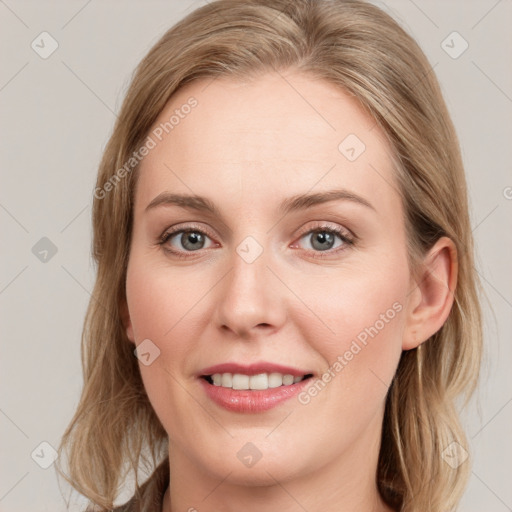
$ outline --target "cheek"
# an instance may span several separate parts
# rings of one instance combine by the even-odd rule
[[[334,279],[322,279],[314,283],[304,280],[301,290],[308,299],[308,305],[315,314],[303,319],[298,327],[303,337],[320,354],[325,362],[324,379],[329,382],[329,398],[334,400],[333,393],[344,398],[338,402],[340,408],[347,410],[359,407],[362,399],[378,402],[384,398],[396,370],[402,351],[402,336],[405,323],[405,305],[409,275],[407,266],[398,261],[362,272],[355,269],[341,274]]]
[[[150,258],[139,259],[132,254],[127,274],[126,287],[127,300],[136,346],[150,339],[152,349],[157,356],[147,365],[140,362],[139,367],[146,392],[153,408],[167,432],[186,432],[190,430],[190,418],[186,415],[176,414],[176,411],[189,411],[191,407],[189,397],[183,390],[187,383],[183,381],[183,374],[191,355],[196,348],[191,340],[196,334],[191,328],[190,321],[201,297],[205,293],[203,284],[197,287],[178,272],[172,272],[147,260]]]
[[[181,329],[182,320],[186,323],[186,315],[199,301],[202,291],[196,287],[197,281],[191,282],[190,275],[186,276],[178,271],[173,272],[161,265],[151,262],[149,258],[139,258],[136,254],[131,257],[127,273],[126,288],[128,307],[136,341],[139,342],[146,338],[153,340],[158,343],[166,338],[173,337],[175,331]]]
[[[138,262],[134,259],[128,269],[126,286],[127,300],[136,346],[148,339],[157,347],[155,350],[158,356],[150,366],[140,365],[141,373],[148,391],[152,387],[166,389],[175,387],[173,377],[178,375],[189,374],[190,356],[197,349],[192,341],[200,332],[200,328],[192,325],[201,308],[200,300],[205,293],[205,283],[179,272],[174,272],[146,260]],[[162,378],[167,383],[162,383]]]

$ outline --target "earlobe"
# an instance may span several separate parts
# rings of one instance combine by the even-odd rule
[[[415,348],[428,339],[442,327],[448,317],[454,302],[454,294],[457,282],[458,265],[457,252],[455,245],[452,240],[447,237],[441,237],[424,258],[421,275],[410,293],[412,298],[404,333],[402,346],[403,350],[409,350]]]
[[[126,333],[127,338],[130,342],[135,343],[135,341],[132,324],[126,299],[123,299],[120,305],[121,320]]]

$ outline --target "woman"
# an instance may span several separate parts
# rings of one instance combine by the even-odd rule
[[[464,172],[456,135],[432,69],[416,43],[386,13],[360,0],[219,0],[194,11],[162,37],[137,68],[100,166],[94,202],[94,256],[97,262],[97,279],[83,334],[84,388],[76,414],[63,437],[60,451],[69,457],[68,481],[91,501],[91,510],[111,510],[128,466],[137,478],[133,498],[117,511],[233,510],[446,511],[456,508],[469,474],[467,446],[454,403],[461,392],[469,399],[478,377],[482,336]],[[138,470],[152,475],[140,486]]]

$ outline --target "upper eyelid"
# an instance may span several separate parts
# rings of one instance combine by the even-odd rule
[[[187,225],[182,227],[178,227],[174,226],[171,228],[166,228],[160,236],[159,238],[161,241],[168,240],[172,237],[184,232],[191,231],[197,231],[202,233],[206,235],[210,238],[212,238],[210,231],[202,227],[191,224],[192,225]]]

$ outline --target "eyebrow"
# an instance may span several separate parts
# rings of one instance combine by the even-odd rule
[[[350,191],[343,189],[337,189],[310,194],[299,194],[286,199],[279,205],[278,212],[285,215],[291,212],[303,210],[310,208],[317,205],[337,200],[346,200],[366,207],[376,212],[375,208],[364,198]],[[176,194],[167,192],[163,192],[154,198],[145,209],[146,212],[160,206],[168,206],[175,205],[183,208],[206,212],[221,217],[219,210],[211,200],[202,196],[194,195]]]

